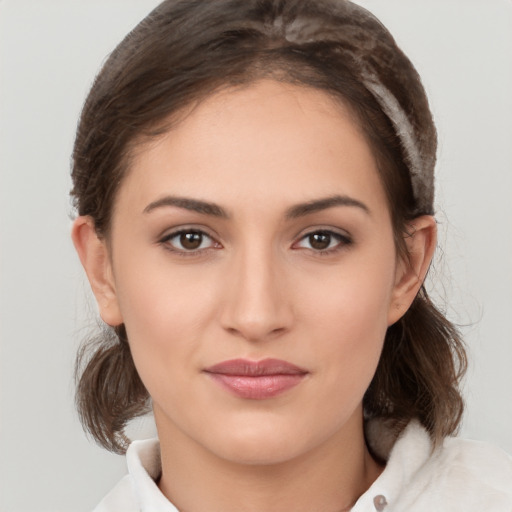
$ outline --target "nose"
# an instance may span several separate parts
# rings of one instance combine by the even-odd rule
[[[286,285],[285,272],[276,255],[272,255],[270,251],[252,250],[239,255],[231,263],[231,267],[225,289],[225,297],[221,314],[222,327],[232,334],[253,342],[272,339],[286,332],[291,328],[293,320],[293,310],[288,289]]]

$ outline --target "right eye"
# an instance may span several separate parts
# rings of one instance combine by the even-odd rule
[[[337,252],[351,245],[352,241],[348,236],[328,229],[320,229],[306,234],[294,244],[294,248],[308,249],[319,254],[328,254]]]
[[[201,230],[191,229],[185,229],[176,231],[164,236],[159,242],[165,246],[170,250],[180,253],[195,253],[213,248],[219,248],[220,244],[214,240],[207,234]]]

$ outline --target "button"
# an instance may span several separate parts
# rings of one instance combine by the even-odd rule
[[[387,505],[387,501],[384,495],[376,495],[374,499],[374,505],[377,512],[382,512],[385,508]]]

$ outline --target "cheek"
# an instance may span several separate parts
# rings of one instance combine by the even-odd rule
[[[380,302],[369,301],[366,296],[361,297],[362,289],[357,289],[348,297],[341,298],[338,304],[338,308],[332,307],[318,314],[323,316],[323,323],[325,332],[324,345],[326,353],[324,356],[332,370],[330,376],[334,382],[340,379],[353,383],[356,387],[372,378],[380,356],[387,328],[387,311]]]
[[[123,257],[114,262],[116,270],[116,292],[125,324],[133,330],[137,325],[144,326],[150,332],[165,327],[174,326],[166,332],[179,334],[180,329],[197,326],[197,319],[204,317],[213,300],[213,276],[207,267],[194,266],[189,263],[182,264],[171,261],[171,257],[165,250],[149,246],[149,247],[129,252],[125,250]]]
[[[357,395],[365,391],[373,376],[379,360],[388,324],[388,313],[392,296],[394,280],[394,258],[389,256],[386,258],[372,259],[371,263],[362,259],[357,263],[330,275],[329,279],[322,279],[323,286],[310,286],[310,294],[302,293],[303,301],[302,310],[305,316],[305,323],[316,341],[317,352],[323,351],[323,360],[328,362],[330,385],[334,386],[342,380],[344,389],[353,391]]]
[[[341,265],[338,269],[328,269],[325,275],[314,275],[304,282],[304,290],[299,294],[302,299],[302,311],[306,313],[313,324],[326,327],[333,326],[340,332],[352,336],[345,342],[357,344],[365,338],[365,332],[369,335],[373,332],[386,332],[388,312],[392,297],[395,277],[395,262],[394,257],[384,254],[379,258],[372,257],[364,259],[354,256],[345,266]]]
[[[192,274],[188,267],[177,265],[170,265],[165,253],[154,256],[142,255],[134,252],[128,257],[124,257],[117,264],[116,292],[132,353],[136,366],[143,381],[153,394],[152,384],[181,374],[186,364],[193,364],[205,329],[214,314],[215,294],[211,276],[201,274],[197,269]]]

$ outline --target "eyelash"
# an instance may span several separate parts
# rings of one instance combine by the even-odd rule
[[[166,235],[159,240],[159,244],[163,245],[166,249],[180,256],[187,257],[192,257],[214,249],[219,249],[223,246],[202,229],[184,228]],[[318,229],[309,232],[303,235],[292,245],[292,249],[301,249],[297,245],[315,235],[321,235],[329,237],[329,246],[333,239],[337,242],[335,246],[324,249],[317,249],[310,247],[302,247],[316,255],[324,256],[332,254],[342,250],[353,244],[353,240],[349,236],[327,229]],[[179,248],[174,247],[170,242],[174,239],[184,235],[199,235],[201,238],[201,246],[204,242],[205,238],[211,240],[211,245],[207,247],[191,249]]]
[[[213,249],[218,249],[222,247],[220,243],[215,240],[214,238],[204,231],[200,229],[190,228],[184,228],[177,231],[174,231],[164,236],[159,240],[159,244],[163,245],[168,250],[180,256],[187,257],[192,257]],[[201,246],[204,242],[205,238],[211,240],[211,246],[207,247],[193,249],[179,248],[174,247],[170,241],[184,235],[199,235],[201,238]]]
[[[328,247],[325,249],[317,249],[304,247],[304,249],[312,252],[316,255],[325,256],[336,253],[352,245],[353,241],[348,235],[327,229],[317,229],[307,233],[300,237],[298,241],[293,244],[293,247],[315,235],[321,235],[329,237],[329,246],[333,240],[333,239],[338,242],[332,247]]]

